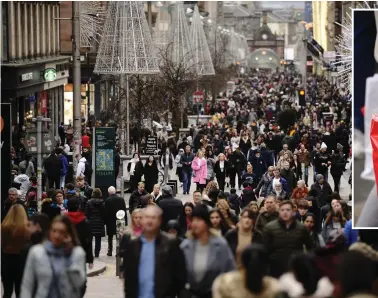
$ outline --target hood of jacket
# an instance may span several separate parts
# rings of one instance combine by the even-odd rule
[[[83,212],[66,212],[65,215],[67,215],[70,219],[73,224],[77,224],[85,220],[86,218],[86,217]]]
[[[85,163],[87,161],[85,157],[81,157],[83,158],[80,158],[79,162],[81,162]]]

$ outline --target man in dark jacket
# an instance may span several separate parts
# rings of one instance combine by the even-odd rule
[[[264,244],[266,250],[269,256],[270,268],[270,275],[277,278],[279,277],[288,270],[288,262],[291,256],[296,253],[303,252],[303,249],[311,250],[314,246],[309,232],[304,225],[299,222],[295,219],[294,206],[291,201],[282,201],[279,206],[279,219],[272,221],[266,225],[263,232]]]
[[[44,164],[44,168],[46,172],[47,178],[48,178],[49,188],[54,188],[54,184],[55,185],[55,189],[60,189],[60,178],[62,171],[63,165],[61,160],[54,150],[50,155],[45,161]]]
[[[14,204],[20,204],[25,208],[25,212],[26,210],[24,202],[20,199],[18,197],[18,190],[15,188],[10,188],[8,191],[8,197],[3,203],[3,211],[1,214],[1,220],[3,221],[10,209]]]
[[[187,281],[187,273],[185,257],[179,246],[179,240],[167,236],[164,232],[160,232],[160,228],[162,221],[162,212],[160,208],[156,206],[148,206],[144,212],[142,223],[143,227],[143,233],[140,237],[131,239],[123,242],[120,249],[123,253],[123,267],[125,286],[125,297],[129,298],[148,297],[174,297],[179,296],[180,292],[184,290],[185,285]]]
[[[70,219],[73,224],[76,228],[77,234],[81,245],[86,254],[86,262],[89,266],[89,270],[93,268],[93,261],[94,259],[92,247],[92,232],[90,223],[87,219],[83,212],[79,211],[80,205],[80,201],[78,197],[74,196],[75,197],[71,197],[67,203],[68,212],[65,213]],[[82,290],[82,296],[83,298],[86,290],[86,283]]]
[[[162,225],[162,230],[167,231],[167,225],[168,221],[174,219],[178,219],[178,218],[182,211],[183,206],[181,201],[177,199],[173,198],[172,189],[170,186],[166,185],[162,188],[162,198],[159,202],[159,205],[163,212]]]
[[[315,190],[317,194],[317,200],[320,208],[327,204],[331,202],[332,198],[332,193],[333,195],[332,189],[328,182],[326,182],[322,174],[317,174],[316,177],[316,182],[312,185],[311,186],[310,190]]]
[[[191,147],[190,146],[186,146],[185,151],[185,153],[181,156],[180,163],[182,166],[183,187],[183,193],[185,194],[189,194],[190,190],[191,183],[192,177],[192,167],[191,167],[193,160],[195,156],[194,155],[191,151]]]
[[[77,190],[79,193],[79,198],[81,202],[80,210],[81,209],[84,213],[85,211],[86,205],[89,200],[91,199],[93,190],[86,182],[84,178],[80,176],[76,178],[76,184]]]
[[[141,201],[141,197],[149,193],[145,190],[145,186],[144,182],[139,182],[138,185],[138,189],[133,192],[130,197],[129,204],[129,211],[131,216],[132,214],[132,212],[136,209],[140,207],[141,207],[142,203]]]
[[[247,161],[245,155],[241,152],[239,147],[236,147],[234,152],[231,154],[230,159],[230,163],[231,167],[230,172],[231,172],[230,177],[230,182],[231,188],[235,188],[235,178],[237,174],[238,178],[239,189],[241,189],[242,183],[242,174],[246,167],[247,163]]]
[[[255,226],[255,230],[260,232],[262,234],[264,227],[270,222],[277,219],[278,218],[277,205],[277,201],[275,196],[271,195],[270,195],[265,198],[264,205],[260,214],[258,215]]]
[[[108,251],[107,255],[112,257],[113,243],[113,237],[116,233],[116,213],[120,210],[126,211],[126,207],[125,200],[117,195],[116,194],[116,190],[112,185],[108,190],[109,197],[105,201],[105,221],[107,230],[108,240]],[[125,216],[125,223],[127,226],[127,216]]]
[[[60,147],[56,149],[56,153],[60,159],[62,163],[62,167],[60,175],[60,182],[59,189],[63,189],[65,184],[65,180],[68,169],[68,165],[69,165],[66,155],[64,153],[63,147]]]

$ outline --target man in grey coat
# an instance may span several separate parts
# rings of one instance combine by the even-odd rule
[[[211,288],[214,281],[220,274],[235,270],[235,265],[234,258],[230,249],[225,239],[211,229],[210,215],[205,205],[198,205],[193,210],[192,215],[191,234],[182,242],[180,246],[185,256],[188,273],[188,285],[187,289],[192,296],[204,298],[212,298]]]

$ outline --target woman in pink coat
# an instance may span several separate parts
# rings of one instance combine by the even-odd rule
[[[207,172],[207,163],[204,154],[200,149],[197,153],[197,154],[192,163],[193,174],[194,174],[193,182],[197,183],[197,189],[201,191],[202,194],[202,192],[206,186]]]

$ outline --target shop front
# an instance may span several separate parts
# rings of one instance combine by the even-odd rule
[[[62,58],[46,60],[44,62],[36,63],[12,64],[8,63],[2,65],[1,69],[2,85],[2,102],[11,104],[11,122],[15,130],[19,132],[24,131],[26,126],[30,125],[33,117],[40,115],[50,118],[52,121],[50,125],[56,135],[59,123],[64,121],[63,108],[64,83],[67,83],[68,73],[68,58],[62,56]]]

